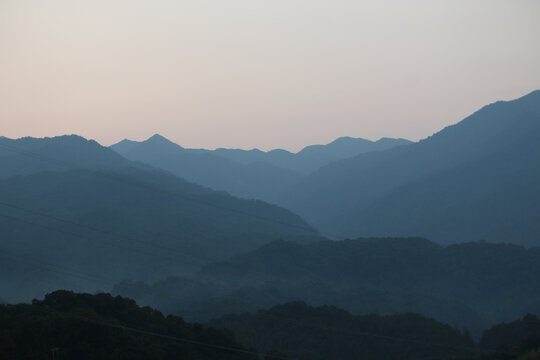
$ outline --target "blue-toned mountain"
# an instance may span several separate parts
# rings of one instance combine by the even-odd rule
[[[327,165],[282,193],[277,203],[296,212],[324,232],[341,234],[345,236],[423,236],[444,243],[475,240],[506,241],[528,245],[539,244],[540,220],[540,90],[516,100],[494,103],[483,108],[455,125],[449,127],[422,141],[384,151],[368,153]]]

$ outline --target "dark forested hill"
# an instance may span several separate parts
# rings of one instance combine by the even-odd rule
[[[323,231],[351,236],[425,236],[439,242],[449,243],[474,240],[503,241],[525,244],[538,244],[538,228],[540,209],[540,90],[516,100],[491,104],[481,109],[456,125],[448,127],[423,141],[383,151],[364,154],[325,166],[285,192],[277,202],[298,213]]]
[[[31,304],[0,305],[0,359],[200,359],[317,359],[480,359],[515,360],[536,359],[540,338],[540,322],[536,316],[528,315],[516,321],[496,325],[485,331],[477,345],[468,333],[414,313],[396,314],[388,316],[372,315],[356,316],[333,306],[310,307],[303,302],[291,302],[249,314],[228,315],[211,321],[208,326],[187,322],[182,318],[162,313],[149,307],[140,307],[131,299],[100,293],[94,295],[58,290],[46,295],[43,300],[33,300]]]
[[[537,359],[540,354],[540,320],[536,315],[528,314],[522,318],[508,323],[498,324],[485,331],[480,339],[480,345],[485,348],[508,352],[524,352],[537,350],[535,357],[531,355],[527,359],[533,360]]]
[[[201,272],[203,278],[217,282],[251,284],[275,282],[318,283],[319,288],[306,286],[304,298],[298,293],[298,299],[311,299],[318,302],[334,304],[356,313],[371,311],[386,313],[394,311],[415,311],[454,324],[460,324],[476,331],[483,326],[519,317],[529,312],[540,313],[540,248],[525,249],[521,246],[480,242],[459,244],[442,247],[428,240],[411,238],[407,239],[365,239],[338,241],[324,241],[303,245],[282,241],[274,242],[248,254],[235,257],[228,261],[205,266]],[[329,295],[328,286],[342,295]]]
[[[300,301],[274,307],[269,310],[260,311],[252,315],[231,315],[212,321],[211,325],[220,328],[232,329],[240,341],[260,349],[276,349],[286,353],[293,358],[301,360],[336,359],[393,359],[458,358],[477,354],[474,343],[470,336],[451,327],[416,314],[409,314],[386,316],[371,315],[363,316],[354,316],[347,312],[331,306],[313,308]]]
[[[147,307],[141,308],[133,300],[102,294],[93,295],[76,293],[65,291],[57,291],[47,295],[43,301],[34,300],[32,304],[0,305],[0,359],[142,359],[254,359],[265,358],[249,353],[253,351],[238,343],[230,333],[196,324],[187,323],[182,318],[171,316],[164,317],[160,312]]]
[[[229,313],[252,312],[282,303],[301,300],[311,305],[331,304],[356,314],[386,314],[415,312],[461,328],[467,328],[477,335],[493,324],[514,319],[529,313],[540,313],[540,248],[525,248],[514,245],[480,242],[451,245],[445,247],[421,238],[390,238],[386,239],[365,239],[338,241],[321,241],[303,245],[287,241],[277,241],[246,254],[233,257],[229,260],[206,265],[197,277],[163,279],[154,283],[121,282],[113,292],[134,298],[141,302],[185,317],[191,320],[204,321]]]

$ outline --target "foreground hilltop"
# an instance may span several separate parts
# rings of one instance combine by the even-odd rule
[[[90,294],[59,290],[46,295],[43,300],[33,300],[31,304],[0,305],[0,359],[81,359],[85,360],[104,359],[185,359],[189,360],[236,359],[296,359],[300,360],[335,359],[398,359],[407,360],[431,358],[474,359],[531,359],[540,343],[540,322],[537,317],[530,315],[508,324],[499,324],[484,332],[477,344],[465,330],[459,330],[417,314],[396,314],[389,316],[368,315],[356,316],[333,306],[311,307],[302,302],[282,304],[253,314],[230,315],[211,321],[209,326],[186,322],[181,317],[163,314],[149,307],[140,307],[133,300],[104,293]],[[527,352],[529,357],[520,357]]]
[[[133,300],[102,294],[79,294],[67,291],[56,291],[49,294],[42,301],[34,300],[31,304],[9,305],[0,305],[0,359],[121,359],[253,359],[258,359],[257,353],[237,342],[230,333],[196,324],[188,323],[181,318],[173,316],[164,316],[159,312],[148,307],[140,308]]]

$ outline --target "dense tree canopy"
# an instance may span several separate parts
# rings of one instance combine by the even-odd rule
[[[275,348],[288,354],[293,358],[302,360],[343,359],[419,359],[427,357],[457,357],[474,356],[478,350],[469,334],[417,314],[407,314],[387,316],[370,315],[364,316],[354,316],[347,312],[331,306],[325,306],[317,308],[311,307],[302,302],[294,302],[274,307],[270,310],[260,311],[253,315],[229,315],[210,323],[214,326],[232,329],[242,341],[260,349],[270,349]]]
[[[78,294],[67,291],[57,291],[47,295],[43,301],[34,300],[32,304],[0,305],[0,359],[50,359],[54,351],[55,359],[223,359],[257,359],[258,356],[242,352],[250,350],[235,341],[231,333],[217,330],[195,323],[187,323],[181,318],[173,316],[164,316],[159,312],[148,307],[139,307],[133,300],[104,294],[91,295],[87,294]],[[150,333],[166,335],[172,338],[154,336]],[[237,351],[226,350],[219,347],[238,349]],[[173,339],[182,338],[183,341]]]

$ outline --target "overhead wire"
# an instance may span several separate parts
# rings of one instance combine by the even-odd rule
[[[122,284],[120,279],[114,279],[110,277],[102,275],[88,273],[74,268],[26,256],[14,253],[4,249],[0,249],[0,254],[13,259],[18,259],[35,264],[37,264],[37,267],[43,270],[58,274],[60,275],[77,277],[81,279],[93,281],[103,286],[103,281],[110,283],[113,288],[117,288],[129,291],[133,289],[129,286]],[[184,299],[167,295],[159,295],[163,298],[175,301],[183,301]],[[49,284],[53,287],[57,288],[59,284],[54,284],[50,281]]]
[[[94,319],[83,316],[51,309],[43,308],[38,308],[38,310],[53,315],[58,315],[76,320],[82,321],[105,327],[151,336],[167,340],[174,341],[197,346],[210,348],[216,350],[228,351],[246,355],[252,355],[257,357],[270,358],[280,360],[290,360],[290,358],[271,354],[267,354],[249,350],[229,346],[221,345],[175,336],[127,326],[118,324],[112,324],[102,320]]]
[[[190,259],[197,259],[197,262],[192,262],[192,264],[202,265],[201,263],[212,261],[211,259],[186,254],[176,249],[145,241],[121,234],[102,229],[97,227],[79,223],[74,221],[54,216],[38,211],[29,209],[19,206],[1,201],[0,202],[0,206],[2,206],[14,209],[38,216],[74,226],[97,232],[108,236],[154,248],[165,251],[174,253]],[[66,235],[74,236],[83,239],[90,241],[98,242],[114,246],[121,246],[117,243],[111,243],[96,239],[90,239],[84,236],[58,229],[53,229],[53,231],[64,233]],[[46,228],[51,228],[46,225],[31,223],[26,220],[7,215],[0,214],[1,217],[7,218],[16,221]],[[130,250],[141,252],[144,254],[158,256],[138,249],[130,247]],[[175,259],[168,256],[159,255],[159,257],[172,261],[177,261],[181,259]]]

